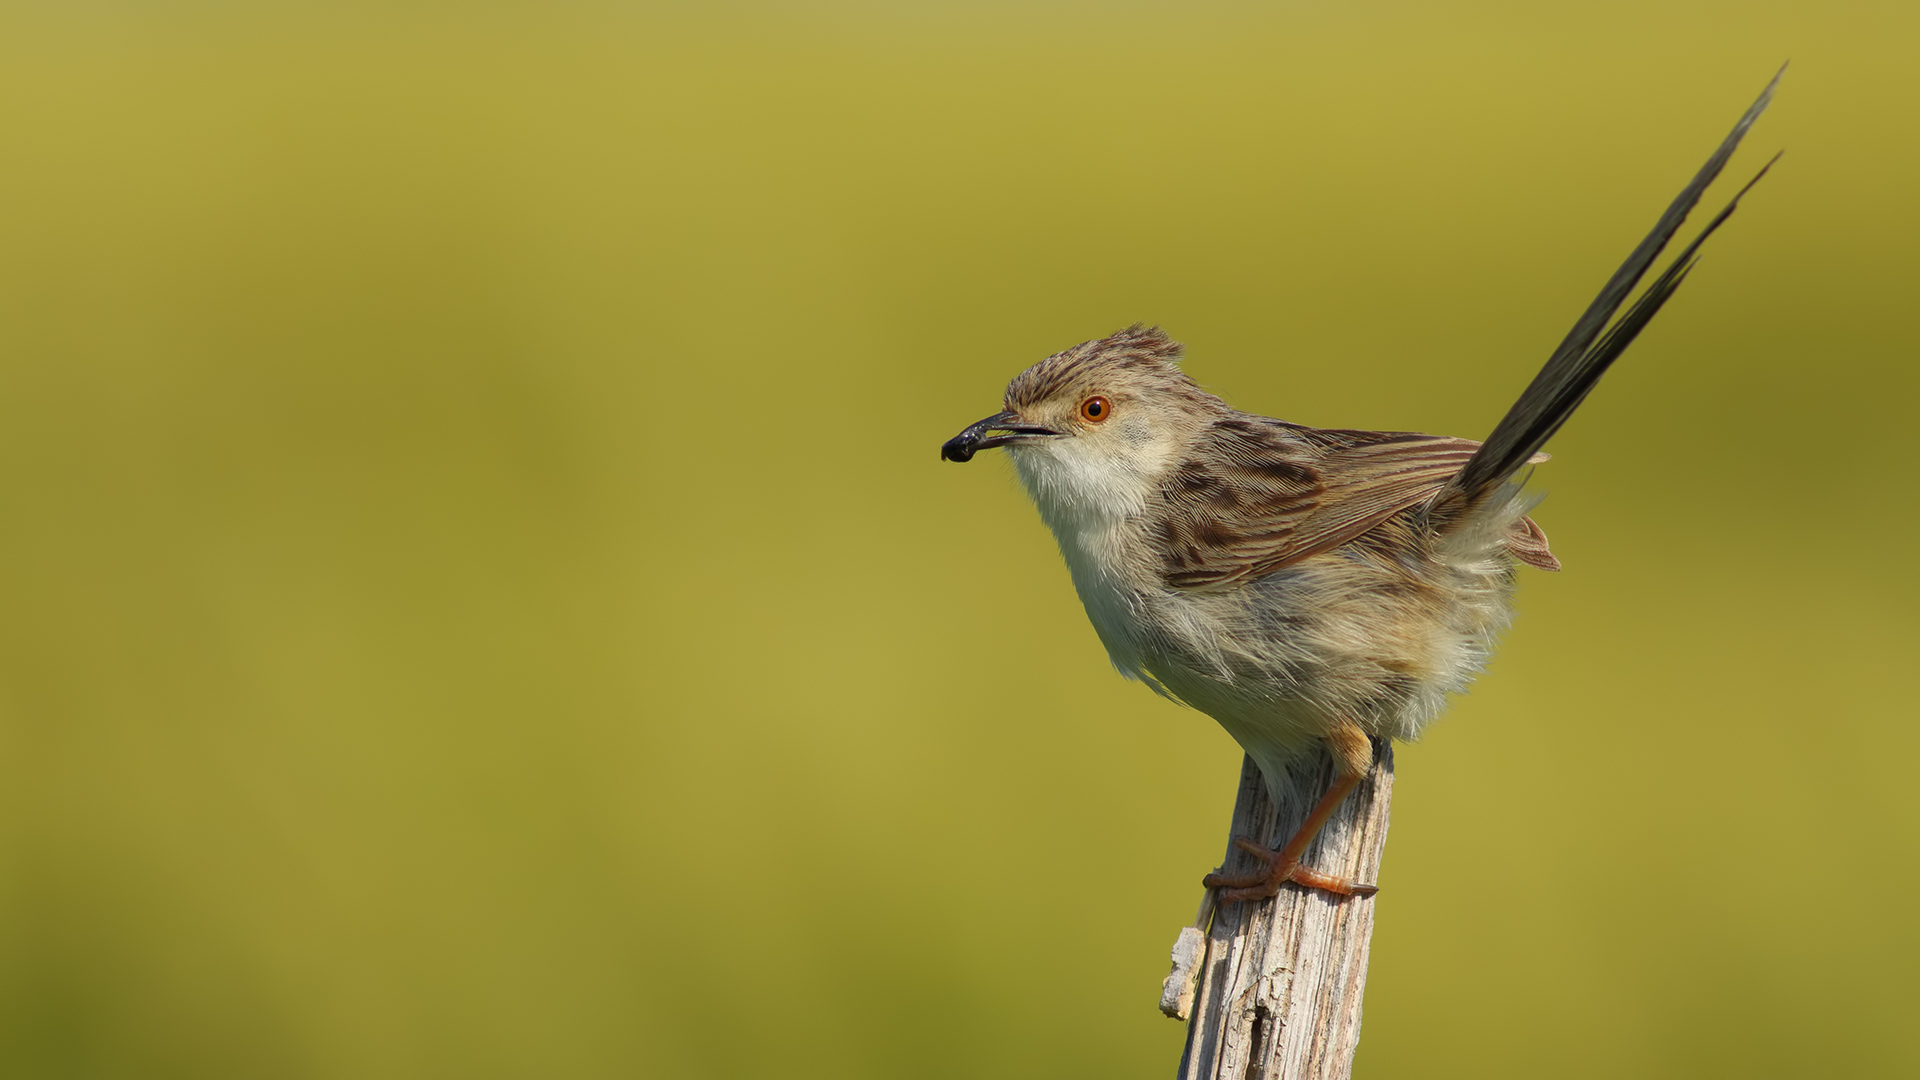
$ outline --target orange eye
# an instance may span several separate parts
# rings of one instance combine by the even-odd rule
[[[1084,400],[1080,407],[1080,414],[1083,419],[1092,423],[1100,423],[1107,419],[1111,413],[1111,405],[1107,399],[1101,396],[1094,396]]]

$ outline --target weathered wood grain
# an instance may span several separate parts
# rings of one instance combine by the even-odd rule
[[[1184,1080],[1328,1080],[1348,1077],[1358,1040],[1376,896],[1343,898],[1288,885],[1271,901],[1214,905],[1211,897],[1203,904],[1197,930],[1184,931],[1175,948],[1175,969],[1163,990],[1162,1009],[1170,1015],[1192,1015],[1179,1075]],[[1304,857],[1307,866],[1377,883],[1386,834],[1393,776],[1392,747],[1382,746],[1374,769],[1337,812]],[[1279,807],[1274,805],[1251,758],[1244,763],[1230,835],[1251,835],[1275,844],[1291,835],[1332,780],[1333,764],[1324,754],[1303,762]],[[1228,842],[1227,872],[1252,869],[1252,861]],[[1189,983],[1181,971],[1182,945],[1191,958],[1187,966],[1196,978]]]

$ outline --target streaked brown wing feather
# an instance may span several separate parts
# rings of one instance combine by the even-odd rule
[[[1508,550],[1517,559],[1542,570],[1557,571],[1561,569],[1560,561],[1550,551],[1547,538],[1538,525],[1529,517],[1522,517],[1506,538]]]
[[[1325,493],[1319,472],[1312,463],[1320,454],[1311,444],[1248,417],[1221,421],[1203,435],[1193,454],[1181,463],[1162,490],[1168,509],[1162,520],[1165,580],[1172,586],[1194,588],[1245,578],[1257,561],[1290,549],[1293,537],[1320,508]]]
[[[1260,576],[1352,540],[1398,512],[1427,499],[1453,478],[1479,445],[1471,440],[1417,434],[1317,429],[1238,417],[1215,424],[1163,492],[1168,502],[1165,579],[1172,586],[1190,588],[1214,586]]]

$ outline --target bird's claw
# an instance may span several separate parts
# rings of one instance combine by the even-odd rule
[[[1228,875],[1217,872],[1206,875],[1202,884],[1209,889],[1221,889],[1220,899],[1225,902],[1264,899],[1276,895],[1282,884],[1290,881],[1303,887],[1318,889],[1341,897],[1354,896],[1368,897],[1378,892],[1377,885],[1354,882],[1348,878],[1316,871],[1302,865],[1299,860],[1245,837],[1236,837],[1234,845],[1265,864],[1264,868],[1244,875]]]

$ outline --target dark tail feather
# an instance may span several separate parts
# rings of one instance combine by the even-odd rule
[[[1743,136],[1766,108],[1785,69],[1784,65],[1704,166],[1609,281],[1513,407],[1435,502],[1469,503],[1503,483],[1531,459],[1580,404],[1607,369],[1655,315],[1692,269],[1699,246],[1732,214],[1741,199],[1780,156],[1769,161],[1610,328],[1608,323],[1730,158]]]

